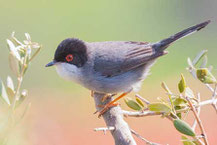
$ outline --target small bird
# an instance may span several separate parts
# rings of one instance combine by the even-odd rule
[[[68,38],[62,41],[58,46],[55,53],[53,61],[47,64],[46,67],[55,65],[58,74],[65,79],[73,81],[77,83],[94,92],[109,94],[124,93],[118,97],[104,106],[104,108],[100,112],[100,116],[104,113],[120,99],[132,91],[139,91],[142,82],[147,76],[151,66],[155,63],[156,59],[168,53],[165,50],[169,45],[175,41],[193,33],[203,28],[210,23],[210,20],[204,22],[191,27],[184,30],[158,42],[154,43],[143,42],[127,41],[117,41],[95,42],[85,42],[81,40],[74,38]]]

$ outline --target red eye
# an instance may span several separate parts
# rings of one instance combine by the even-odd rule
[[[72,54],[68,54],[66,57],[66,61],[69,62],[73,60],[73,55]]]

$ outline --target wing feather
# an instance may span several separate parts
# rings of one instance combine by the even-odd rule
[[[106,77],[111,77],[119,75],[123,73],[134,69],[138,67],[147,63],[147,62],[152,60],[164,54],[163,52],[157,53],[152,49],[152,45],[150,43],[144,42],[136,42],[130,41],[126,42],[122,41],[118,41],[116,42],[99,42],[92,44],[93,46],[96,50],[94,51],[98,54],[95,55],[94,66],[94,70],[102,75]]]

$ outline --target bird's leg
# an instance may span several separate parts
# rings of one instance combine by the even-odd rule
[[[103,102],[108,98],[110,98],[116,95],[117,94],[106,94],[103,98],[102,96],[101,102]]]
[[[129,92],[126,93],[125,93],[122,94],[118,97],[107,104],[105,105],[103,109],[99,112],[99,116],[97,117],[99,117],[105,113],[110,107],[117,106],[116,100],[117,101],[127,95]]]

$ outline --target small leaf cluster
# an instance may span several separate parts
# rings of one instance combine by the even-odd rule
[[[7,43],[9,50],[9,63],[11,70],[15,75],[17,79],[17,84],[20,85],[22,81],[26,71],[30,63],[38,53],[40,51],[41,47],[38,43],[34,42],[31,41],[31,36],[27,33],[25,33],[26,39],[21,43],[14,35],[14,31],[11,36],[11,39],[7,39]],[[17,106],[22,103],[23,99],[24,100],[28,93],[28,91],[24,89],[20,92],[18,92],[20,88],[20,86],[15,89],[14,84],[14,83],[11,77],[9,75],[7,78],[7,84],[5,88],[5,86],[1,80],[0,81],[0,96],[5,103],[9,106],[16,107],[11,105],[15,105]],[[13,104],[13,102],[17,102],[17,104]]]
[[[16,108],[21,104],[22,104],[25,99],[28,95],[28,91],[25,89],[21,90],[21,88],[24,76],[30,64],[35,57],[39,52],[41,49],[41,45],[35,42],[32,42],[30,35],[27,33],[25,33],[26,40],[22,42],[19,41],[14,35],[15,33],[13,32],[10,39],[6,39],[9,50],[9,62],[10,68],[13,73],[14,74],[16,79],[13,81],[12,77],[8,76],[7,79],[6,84],[5,86],[3,82],[0,78],[0,102],[4,107],[8,108],[7,113],[8,114],[3,117],[3,120],[1,117],[0,130],[0,144],[7,144],[7,137],[12,130],[15,125],[23,118],[26,112],[30,105],[30,104],[27,105],[24,110],[22,114],[18,117],[15,113]]]
[[[177,85],[178,90],[179,90],[178,94],[173,93],[166,84],[167,83],[162,82],[161,86],[165,91],[168,97],[168,101],[161,98],[158,98],[159,102],[157,102],[151,103],[146,106],[140,104],[141,100],[137,97],[135,101],[131,99],[125,99],[127,106],[134,110],[138,111],[142,111],[147,110],[155,112],[157,114],[161,113],[163,117],[167,117],[171,119],[173,122],[173,124],[177,131],[178,131],[186,136],[182,136],[182,141],[184,145],[190,144],[194,145],[198,144],[195,138],[196,134],[189,124],[185,121],[186,116],[187,118],[188,113],[190,110],[189,104],[187,100],[187,97],[192,103],[192,104],[196,105],[200,102],[199,101],[195,96],[195,94],[192,90],[187,84],[185,78],[183,74],[181,74],[181,78]],[[215,86],[217,82],[216,79],[211,72],[212,67],[206,68],[207,62],[207,51],[203,50],[195,57],[193,61],[192,62],[190,58],[188,58],[188,62],[189,66],[188,69],[192,74],[194,77],[200,81],[205,84],[215,84]],[[191,138],[185,137],[189,136],[193,138]],[[201,65],[198,67],[199,63]]]
[[[197,55],[193,61],[189,58],[188,59],[188,63],[189,67],[187,68],[192,74],[192,75],[203,83],[206,84],[216,84],[217,82],[216,78],[214,76],[211,72],[212,70],[212,66],[208,66],[207,68],[208,57],[207,59],[207,50],[204,50],[202,51]],[[201,64],[200,65],[200,66],[197,65]]]

